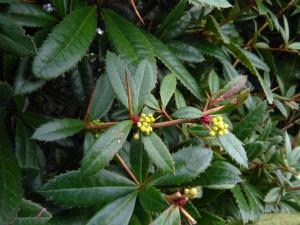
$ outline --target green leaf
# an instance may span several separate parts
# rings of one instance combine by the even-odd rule
[[[56,17],[48,13],[40,6],[35,4],[25,3],[20,2],[18,3],[10,4],[9,13],[10,16],[12,20],[18,24],[23,26],[36,27],[42,27],[49,26],[54,24],[58,21]]]
[[[21,59],[16,72],[16,76],[14,84],[14,93],[17,94],[26,94],[35,91],[43,86],[46,82],[45,80],[33,79],[31,71],[31,58],[27,57],[22,59]]]
[[[244,196],[244,195],[241,190],[239,186],[237,185],[230,191],[232,192],[238,206],[242,219],[245,225],[249,220],[250,214],[249,214],[250,212],[247,201]]]
[[[162,193],[152,186],[146,186],[148,187],[144,187],[139,193],[139,199],[142,207],[146,210],[153,212],[159,212],[164,211],[167,207],[168,209],[168,204],[164,198],[163,199]]]
[[[187,4],[186,5],[187,1],[185,0],[180,0],[176,6],[174,8],[165,18],[159,27],[156,33],[156,35],[160,37],[164,36],[164,34],[169,32],[175,22],[178,21],[183,14]]]
[[[296,50],[300,50],[300,42],[294,42],[288,45],[289,50],[290,49]]]
[[[102,9],[106,30],[115,48],[122,58],[128,62],[137,65],[141,59],[146,59],[150,61],[150,62],[154,62],[154,55],[149,41],[142,32],[141,30],[121,16],[111,10],[107,9]]]
[[[107,203],[118,198],[126,195],[130,193],[136,189],[136,185],[128,179],[122,176],[112,172],[105,170],[103,170],[92,176],[84,176],[78,171],[73,171],[62,174],[50,180],[43,186],[37,191],[50,200],[55,202],[61,205],[69,207],[81,207],[85,206],[96,205],[100,203]]]
[[[149,158],[154,162],[154,164],[158,166],[158,167],[166,172],[169,172],[174,173],[175,168],[174,167],[174,163],[169,151],[165,145],[159,137],[158,137],[154,132],[147,136],[142,136],[142,140],[144,144],[145,149],[148,154]]]
[[[57,14],[61,17],[62,17],[66,16],[68,7],[68,2],[70,1],[66,0],[51,0]]]
[[[199,109],[189,106],[185,107],[180,108],[173,113],[172,116],[176,118],[190,119],[194,119],[199,118],[202,116],[202,112]]]
[[[16,128],[15,145],[15,149],[18,162],[20,167],[25,168],[32,168],[38,170],[39,170],[38,160],[37,155],[37,147],[38,147],[35,141],[31,139],[31,133],[27,127],[23,124],[21,120],[17,120]]]
[[[265,214],[260,217],[259,221],[254,224],[255,225],[280,225],[284,224],[289,225],[298,225],[300,222],[300,217],[299,213],[271,213],[269,214]]]
[[[15,217],[16,217],[19,210],[21,199],[21,173],[19,167],[15,158],[13,152],[11,144],[7,135],[7,131],[2,127],[2,124],[0,124],[0,156],[1,154],[0,161],[0,195],[0,224],[11,224]]]
[[[276,99],[275,98],[273,102],[274,104],[281,113],[285,118],[288,118],[288,113],[283,103],[280,101]]]
[[[280,187],[274,187],[276,188],[272,188],[271,191],[270,189],[264,198],[264,202],[268,203],[272,204],[270,203],[274,203],[276,202],[280,199],[282,191]]]
[[[189,25],[191,24],[192,18],[192,14],[190,11],[186,11],[178,20],[171,24],[168,32],[165,32],[163,36],[162,37],[163,40],[174,39],[178,37],[183,34],[187,30]]]
[[[263,117],[263,116],[266,110],[266,106],[265,102],[262,102],[250,111],[234,128],[233,132],[236,136],[238,138],[242,140],[243,140],[251,136],[255,131],[257,126],[262,123]]]
[[[166,66],[181,82],[192,94],[200,100],[202,99],[197,82],[195,79],[187,70],[174,54],[169,50],[167,46],[162,43],[159,39],[152,35],[148,33],[147,32],[147,37],[149,40],[152,46],[154,53]]]
[[[181,223],[179,208],[178,206],[172,205],[166,210],[158,217],[150,224],[152,225],[180,225]]]
[[[147,176],[150,164],[150,161],[148,157],[147,153],[144,149],[144,147],[143,143],[139,140],[140,141],[135,141],[131,143],[130,152],[130,160],[131,168],[137,179],[141,182],[143,182],[146,177]]]
[[[74,119],[57,119],[55,120],[44,124],[35,131],[32,137],[34,139],[42,141],[50,141],[62,139],[73,135],[76,133],[80,132],[84,127],[84,122],[80,120]]]
[[[232,7],[232,5],[226,0],[190,0],[191,3],[196,5],[197,6],[205,4],[211,7],[224,8]]]
[[[160,87],[160,95],[163,107],[166,107],[171,98],[174,93],[176,89],[176,77],[173,73],[166,75],[163,80]]]
[[[79,209],[75,209],[64,211],[54,215],[52,219],[48,222],[48,225],[86,225],[90,217],[90,210],[89,208],[85,209],[81,208]]]
[[[246,168],[248,167],[248,161],[246,153],[242,145],[241,141],[234,136],[231,132],[228,132],[227,134],[218,137],[221,144],[225,151],[239,164]]]
[[[11,89],[10,85],[6,82],[4,82],[0,81],[0,107],[5,107],[9,104],[13,97],[12,89]]]
[[[19,25],[15,23],[8,17],[6,17],[2,15],[0,15],[0,49],[8,53],[15,54],[19,56],[31,56],[36,54],[36,47],[33,40],[30,36],[25,35],[25,31]]]
[[[216,74],[215,70],[212,69],[209,74],[208,77],[209,75],[208,80],[209,88],[212,94],[213,93],[214,93],[219,90],[220,86],[220,80],[217,73]]]
[[[51,219],[52,215],[44,208],[39,205],[38,204],[31,201],[30,200],[22,199],[20,207],[20,210],[18,214],[18,218],[15,220],[14,225],[42,225],[47,224],[47,222]]]
[[[96,6],[90,6],[74,11],[68,16],[64,17],[63,21],[54,28],[39,50],[38,54],[33,61],[33,73],[38,77],[46,79],[52,79],[57,77],[73,67],[85,54],[96,32]]]
[[[228,44],[230,41],[229,37],[222,31],[218,23],[215,18],[211,15],[210,15],[207,20],[206,27],[207,25],[207,28],[214,32],[214,34],[218,36],[223,42]]]
[[[208,169],[193,181],[193,184],[213,189],[229,189],[233,188],[236,184],[242,181],[240,177],[241,173],[238,168],[237,168],[229,163],[224,161],[216,161],[212,163],[212,164]]]
[[[102,133],[100,137],[91,148],[84,157],[81,163],[81,167],[83,175],[91,175],[96,173],[101,170],[111,161],[114,156],[120,149],[123,145],[131,129],[132,125],[132,121],[127,120],[119,123],[116,125],[110,128],[103,133]]]
[[[90,120],[91,120],[103,117],[110,109],[113,102],[115,96],[112,88],[109,81],[107,74],[102,74],[97,81],[95,90],[95,94],[91,104],[91,109],[89,115]]]
[[[168,46],[173,53],[180,59],[184,61],[189,62],[199,63],[204,61],[205,60],[203,55],[199,49],[193,45],[185,42],[178,41],[176,40],[177,41],[172,41],[168,42]]]
[[[130,219],[134,209],[137,193],[138,192],[133,192],[133,193],[109,203],[109,204],[104,207],[94,216],[88,221],[87,225],[98,225],[100,220],[101,221],[101,225],[109,225],[116,224],[128,225]]]
[[[138,64],[137,68],[133,77],[135,85],[133,91],[133,96],[132,94],[133,102],[133,111],[138,114],[144,105],[145,102],[148,98],[153,87],[153,84],[156,83],[155,78],[156,77],[152,66],[149,61],[143,60]]]
[[[155,172],[153,176],[151,183],[153,185],[177,185],[189,182],[196,178],[199,174],[204,172],[209,166],[212,159],[212,150],[198,146],[191,146],[193,147],[188,147],[180,150],[176,152],[173,156],[175,163],[175,174],[166,174],[162,171]]]
[[[175,98],[176,108],[179,109],[187,106],[185,99],[182,94],[177,88],[175,91]]]

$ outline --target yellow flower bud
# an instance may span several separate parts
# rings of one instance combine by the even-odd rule
[[[153,117],[153,115],[154,114],[150,113],[148,115],[149,118]]]
[[[223,131],[218,131],[218,135],[222,136],[224,133]]]
[[[218,127],[217,126],[213,126],[213,131],[218,131]]]
[[[191,189],[186,189],[188,188],[184,189],[184,194],[187,195],[189,194],[190,190]]]
[[[138,140],[139,138],[139,133],[138,132],[133,135],[134,140]]]
[[[140,128],[142,132],[146,132],[147,128],[145,126],[141,126],[141,128]]]
[[[141,121],[140,123],[139,121],[137,124],[137,128],[138,126],[140,128],[142,125]]]
[[[148,127],[148,123],[147,122],[143,122],[142,125],[146,127]]]
[[[225,123],[224,126],[225,130],[226,129],[229,127],[228,124]]]
[[[221,116],[217,116],[217,120],[219,121],[223,121],[223,118]]]
[[[145,118],[146,116],[147,115],[143,113],[142,112],[141,117]]]
[[[139,122],[144,122],[144,118],[141,117],[139,120]]]
[[[153,130],[153,128],[151,126],[148,128],[149,132],[152,132]]]
[[[147,123],[150,123],[151,121],[152,120],[148,117],[146,117],[145,120]]]
[[[155,122],[155,119],[152,115],[151,120],[152,123]]]
[[[210,136],[215,136],[217,134],[213,131],[211,131],[209,132]]]
[[[145,131],[145,135],[147,135],[147,136],[151,133],[148,131],[149,130]]]
[[[197,197],[198,192],[197,188],[191,188],[190,191],[189,196],[193,199]]]
[[[217,118],[212,118],[212,122],[215,123],[217,122]]]
[[[223,131],[225,135],[226,134],[228,133],[228,129],[224,129]]]

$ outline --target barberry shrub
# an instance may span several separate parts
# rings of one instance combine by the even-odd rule
[[[182,224],[225,225],[253,224],[260,225],[300,225],[300,141],[299,129],[300,29],[300,1],[294,0],[219,0],[139,1],[35,0],[0,0],[0,60],[1,64],[0,101],[0,225],[178,225]]]

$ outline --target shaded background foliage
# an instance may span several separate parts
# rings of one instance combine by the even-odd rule
[[[261,0],[235,1],[193,0],[189,1],[136,1],[135,5],[143,20],[139,19],[131,1],[93,1],[75,0],[28,1],[0,0],[0,60],[1,64],[0,103],[0,167],[0,224],[150,224],[185,224],[188,218],[179,212],[181,208],[176,202],[169,208],[162,194],[171,194],[195,186],[203,188],[203,195],[183,206],[187,212],[201,224],[299,224],[299,195],[300,191],[299,172],[300,145],[299,132],[300,29],[299,1],[265,1]],[[180,124],[180,130],[173,126],[159,128],[148,137],[141,135],[144,144],[132,140],[131,122],[123,122],[119,128],[122,133],[129,132],[129,137],[124,136],[124,145],[115,148],[108,146],[111,152],[118,151],[140,183],[139,194],[134,183],[126,174],[117,160],[110,161],[114,155],[100,157],[93,168],[88,167],[94,162],[94,158],[102,152],[101,147],[107,142],[117,143],[119,139],[88,126],[98,126],[97,122],[122,121],[128,119],[126,86],[123,80],[126,68],[133,83],[147,78],[147,88],[141,88],[136,94],[142,93],[148,98],[136,102],[135,114],[151,112],[161,116],[157,122],[167,121],[168,117],[190,119],[189,123]],[[232,133],[215,139],[209,137],[207,128],[201,123],[193,121],[203,116],[207,101],[209,108],[225,105],[224,109],[218,111],[230,125]],[[86,121],[84,118],[91,98],[91,108]],[[159,154],[166,164],[160,163],[160,158],[155,158],[154,152]],[[136,67],[147,68],[143,74]],[[164,172],[173,170],[175,161],[175,174]],[[75,191],[63,192],[74,187]],[[189,161],[193,157],[198,160]]]

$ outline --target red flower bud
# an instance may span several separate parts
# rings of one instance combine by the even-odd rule
[[[210,116],[208,115],[206,115],[200,118],[201,123],[208,124],[210,123]]]
[[[175,202],[176,205],[181,206],[181,207],[185,205],[186,203],[187,202],[185,197],[183,197],[181,198]]]
[[[131,118],[131,119],[135,125],[136,124],[139,122],[140,118],[138,115],[133,115]]]

